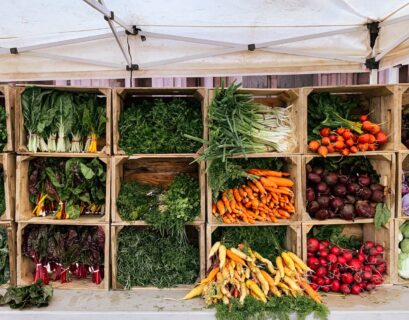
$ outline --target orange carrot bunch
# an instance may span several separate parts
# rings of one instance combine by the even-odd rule
[[[289,173],[263,169],[251,169],[246,172],[252,175],[258,176],[258,179],[250,180],[245,184],[240,187],[224,191],[217,202],[212,205],[212,214],[217,217],[220,216],[224,223],[236,223],[243,222],[253,224],[257,221],[266,222],[276,222],[280,219],[289,219],[295,211],[294,202],[294,194],[292,188],[294,184],[288,177]]]

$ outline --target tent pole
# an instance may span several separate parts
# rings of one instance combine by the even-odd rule
[[[371,69],[370,74],[369,83],[372,84],[378,84],[378,69]]]

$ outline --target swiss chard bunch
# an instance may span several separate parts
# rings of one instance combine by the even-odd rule
[[[76,219],[82,214],[103,214],[104,210],[105,196],[106,175],[102,163],[97,158],[91,159],[72,158],[67,160],[54,158],[38,158],[30,162],[29,173],[29,187],[30,199],[36,206],[32,212],[37,216],[43,216],[53,214],[59,219]]]
[[[8,238],[7,229],[5,228],[1,228],[0,226],[0,285],[4,284],[8,282],[10,278],[10,272],[9,257],[8,242]]]
[[[53,295],[53,288],[49,285],[43,285],[42,281],[38,281],[38,282],[31,285],[20,287],[12,287],[8,288],[4,296],[0,295],[0,306],[9,305],[13,309],[23,309],[33,307],[47,307]]]
[[[200,190],[198,180],[195,178],[185,174],[180,174],[175,177],[167,190],[157,187],[141,184],[135,181],[122,183],[121,190],[117,202],[117,206],[120,216],[125,220],[143,220],[156,228],[162,233],[179,235],[179,239],[184,237],[184,225],[193,221],[200,213]]]
[[[198,100],[191,98],[176,98],[169,100],[158,99],[150,100],[145,100],[140,103],[134,103],[130,106],[127,106],[121,115],[119,123],[119,134],[120,136],[119,145],[127,154],[146,153],[196,153],[202,144],[199,142],[186,138],[184,134],[196,136],[202,136],[203,128],[200,104]]]

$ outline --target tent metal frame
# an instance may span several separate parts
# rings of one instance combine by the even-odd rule
[[[306,51],[285,47],[283,45],[309,40],[350,33],[367,31],[366,25],[345,28],[329,31],[264,42],[250,44],[234,43],[226,41],[220,41],[145,31],[136,28],[136,26],[130,26],[112,11],[108,9],[103,0],[82,0],[87,4],[102,15],[107,22],[111,32],[102,34],[57,41],[36,45],[14,48],[0,48],[0,54],[24,54],[37,57],[57,60],[61,60],[107,67],[115,69],[123,69],[132,70],[141,69],[212,57],[227,54],[240,53],[238,52],[259,50],[265,52],[294,55],[333,60],[338,60],[365,65],[366,59],[362,57],[346,56],[322,53],[311,53]],[[202,53],[144,63],[136,65],[132,64],[130,53],[126,50],[121,38],[127,36],[138,36],[143,40],[147,38],[152,38],[178,41],[221,47]],[[114,38],[124,58],[126,64],[121,64],[67,56],[35,51],[65,45],[84,43],[109,38],[114,37]],[[409,39],[409,32],[391,43],[387,48],[375,55],[373,49],[371,55],[377,63],[386,55],[395,48],[404,42]],[[405,21],[409,21],[409,15],[405,15],[397,18],[391,18],[398,10],[388,16],[387,19],[379,23],[379,27],[381,27]],[[372,69],[370,78],[372,83],[377,83],[377,69]],[[351,11],[357,13],[348,1],[342,0]],[[391,78],[397,78],[392,74]],[[118,27],[123,30],[117,30]]]

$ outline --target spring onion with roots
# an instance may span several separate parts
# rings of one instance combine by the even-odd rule
[[[269,152],[275,151],[280,152],[292,152],[297,144],[295,123],[293,117],[293,107],[289,106],[285,108],[277,107],[269,107],[261,104],[254,101],[252,95],[238,92],[240,84],[233,84],[227,88],[223,87],[215,90],[215,96],[209,107],[209,123],[210,141],[205,141],[199,138],[187,135],[185,136],[208,145],[198,160],[208,160],[223,159],[224,162],[226,157],[236,155],[246,155],[254,153]]]

